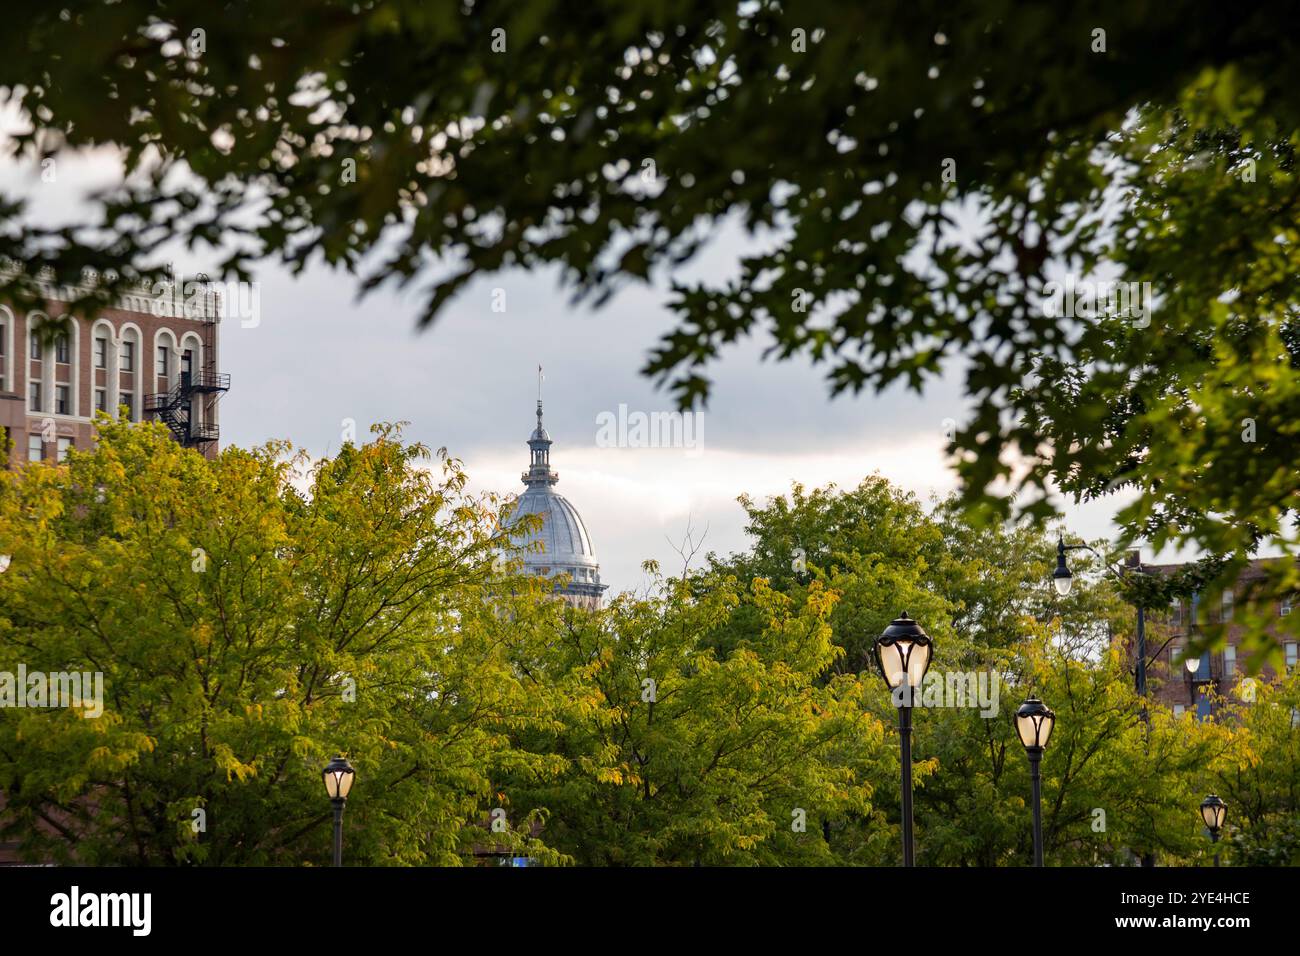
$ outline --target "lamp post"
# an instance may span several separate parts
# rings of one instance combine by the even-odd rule
[[[1145,732],[1149,737],[1150,727],[1150,716],[1146,707],[1146,651],[1145,610],[1141,603],[1136,604],[1136,651],[1135,690],[1141,701],[1141,715]],[[1065,545],[1063,535],[1058,537],[1057,564],[1051,576],[1057,593],[1063,597],[1068,595],[1072,587],[1072,574],[1067,565],[1066,552],[1076,550],[1087,550],[1101,560],[1105,568],[1117,578],[1123,578],[1123,572],[1117,570],[1093,548],[1087,544]],[[1143,853],[1142,862],[1143,867],[1155,867],[1154,853]],[[1136,569],[1137,573],[1143,573],[1139,564]]]
[[[1222,799],[1215,794],[1209,794],[1202,802],[1199,807],[1202,819],[1210,834],[1212,845],[1216,845],[1214,860],[1215,868],[1220,865],[1219,854],[1217,850],[1219,835],[1225,821],[1227,805]]]
[[[873,653],[880,672],[891,692],[891,698],[897,698],[900,731],[903,864],[906,868],[914,866],[914,849],[912,798],[911,715],[913,695],[923,680],[932,656],[932,642],[930,636],[904,611],[901,616],[893,621],[874,642]]]
[[[1054,727],[1055,713],[1034,695],[1025,700],[1015,714],[1014,721],[1017,733],[1029,758],[1032,786],[1033,835],[1034,866],[1043,867],[1043,842],[1042,835],[1040,762]]]
[[[347,799],[355,777],[354,769],[341,754],[335,756],[323,770],[322,775],[327,794],[333,806],[333,865],[337,867],[342,865],[342,818]]]

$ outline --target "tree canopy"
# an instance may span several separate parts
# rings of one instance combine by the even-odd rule
[[[1205,791],[1217,790],[1234,808],[1222,851],[1228,862],[1295,863],[1298,674],[1260,688],[1257,702],[1222,701],[1210,721],[1178,716],[1148,699],[1149,729],[1122,650],[1134,620],[1109,580],[1083,574],[1069,598],[1059,598],[1046,579],[1054,542],[1033,527],[954,523],[951,502],[926,507],[874,476],[853,489],[800,488],[762,503],[747,500],[749,545],[667,579],[652,565],[653,586],[597,609],[572,609],[552,599],[552,582],[521,575],[501,519],[509,503],[468,494],[459,462],[404,442],[394,426],[310,465],[283,442],[252,450],[227,448],[213,461],[175,444],[161,425],[100,420],[96,447],[0,474],[0,694],[15,692],[14,675],[76,671],[102,674],[102,711],[46,705],[0,706],[0,831],[26,858],[95,864],[324,864],[329,858],[329,811],[319,773],[333,753],[344,752],[359,774],[346,813],[346,860],[362,864],[466,865],[489,853],[525,855],[548,865],[893,865],[898,861],[898,728],[895,706],[867,655],[871,639],[904,608],[935,638],[932,683],[914,714],[918,860],[933,865],[1022,865],[1030,856],[1028,767],[1009,717],[1022,698],[1036,692],[1057,711],[1057,727],[1042,764],[1046,858],[1054,864],[1125,863],[1150,852],[1169,864],[1205,861],[1195,809]]]
[[[319,772],[337,749],[363,768],[367,800],[356,800],[348,853],[354,860],[408,864],[456,862],[476,841],[485,842],[494,773],[526,766],[542,774],[552,758],[514,751],[508,732],[537,713],[537,701],[520,684],[483,591],[500,540],[485,504],[466,495],[458,463],[444,458],[441,474],[419,466],[425,449],[401,444],[389,432],[318,465],[302,492],[283,443],[252,451],[228,448],[213,462],[175,444],[160,425],[137,427],[101,418],[98,446],[58,467],[36,465],[5,474],[0,494],[0,537],[12,561],[1,582],[0,669],[7,671],[102,673],[104,714],[90,719],[79,709],[0,710],[0,784],[5,796],[4,824],[30,854],[93,864],[273,864],[327,859],[329,810]]]

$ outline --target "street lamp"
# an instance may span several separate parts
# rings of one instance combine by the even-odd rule
[[[1014,720],[1017,733],[1029,759],[1032,785],[1034,866],[1043,867],[1043,843],[1042,839],[1040,762],[1053,730],[1055,721],[1055,713],[1035,696],[1028,697],[1017,711]]]
[[[1188,674],[1191,704],[1195,709],[1198,705],[1197,690],[1203,684],[1210,682],[1198,677],[1201,667],[1201,656],[1185,657],[1184,663]],[[1199,709],[1196,717],[1199,719]]]
[[[912,801],[911,716],[913,696],[923,680],[932,656],[932,640],[918,624],[905,613],[892,622],[875,641],[872,649],[880,672],[891,692],[891,697],[898,700],[901,758],[903,864],[906,868],[914,866],[914,847]]]
[[[1220,832],[1225,821],[1227,805],[1222,799],[1215,794],[1209,794],[1199,806],[1201,817],[1210,834],[1212,844],[1217,844]],[[1219,855],[1216,848],[1214,859],[1214,866],[1219,867]]]
[[[1053,583],[1058,594],[1063,597],[1068,595],[1072,587],[1072,574],[1066,563],[1066,548],[1062,537],[1058,537],[1058,544],[1057,565],[1052,575]]]
[[[1063,535],[1058,537],[1057,564],[1052,576],[1053,583],[1060,596],[1068,595],[1072,585],[1072,575],[1066,561],[1066,552],[1076,550],[1087,550],[1099,559],[1106,570],[1115,577],[1123,580],[1126,571],[1116,569],[1114,565],[1088,544],[1065,545]],[[1141,715],[1146,733],[1150,733],[1150,717],[1146,707],[1146,652],[1145,609],[1140,601],[1136,601],[1136,653],[1135,686],[1137,695],[1142,699]],[[1154,854],[1144,853],[1142,866],[1154,867]],[[1135,566],[1126,566],[1130,572],[1144,574],[1140,562]]]
[[[347,798],[355,778],[354,769],[341,754],[335,756],[323,770],[322,775],[327,794],[333,806],[334,827],[333,832],[333,866],[342,866],[342,817]]]

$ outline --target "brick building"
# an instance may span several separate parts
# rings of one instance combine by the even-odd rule
[[[1151,696],[1180,714],[1190,710],[1202,717],[1212,714],[1212,705],[1200,689],[1211,688],[1219,695],[1249,700],[1249,687],[1243,695],[1242,681],[1248,677],[1268,683],[1280,676],[1267,661],[1252,675],[1249,670],[1249,653],[1239,645],[1244,627],[1237,622],[1253,585],[1265,579],[1265,571],[1271,564],[1291,558],[1252,560],[1242,572],[1233,588],[1211,594],[1197,593],[1166,608],[1147,612],[1148,679]],[[1297,634],[1285,619],[1297,611],[1292,597],[1253,602],[1251,610],[1264,613],[1269,622],[1268,631],[1282,647],[1284,666],[1289,673],[1297,666]],[[1196,671],[1188,671],[1184,652],[1190,635],[1208,625],[1224,627],[1225,646],[1199,656]],[[1171,574],[1183,566],[1173,565],[1141,565],[1145,573]]]
[[[93,415],[99,410],[113,412],[123,405],[130,420],[156,419],[166,424],[178,441],[211,457],[216,453],[219,438],[217,401],[229,385],[229,376],[218,372],[218,331],[221,307],[220,295],[204,284],[188,283],[183,290],[173,285],[148,288],[126,295],[91,319],[67,316],[64,305],[86,290],[43,285],[47,309],[25,312],[0,303],[0,432],[6,440],[9,467],[33,460],[62,461],[70,448],[89,448],[94,442]]]

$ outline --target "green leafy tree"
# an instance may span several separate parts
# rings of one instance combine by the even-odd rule
[[[1131,638],[1135,615],[1124,588],[1081,555],[1076,588],[1064,599],[1049,584],[1055,541],[1034,527],[964,522],[957,500],[940,501],[928,510],[881,479],[871,478],[852,490],[794,488],[788,497],[774,497],[761,507],[745,498],[752,547],[726,559],[710,556],[714,573],[771,574],[774,585],[797,599],[811,590],[829,588],[839,596],[830,618],[836,643],[847,650],[835,669],[862,672],[867,709],[885,727],[890,749],[897,753],[897,714],[869,655],[870,644],[897,612],[908,608],[936,639],[931,674],[943,680],[947,696],[914,713],[915,815],[919,862],[931,865],[1024,865],[1031,853],[1028,764],[1010,718],[1025,696],[1036,692],[1058,712],[1057,729],[1043,763],[1045,853],[1050,862],[1069,865],[1131,862],[1137,854],[1156,853],[1163,862],[1194,859],[1201,845],[1186,821],[1201,797],[1193,792],[1197,777],[1235,746],[1228,728],[1182,720],[1156,706],[1148,730],[1123,647]],[[897,864],[897,762],[871,781],[878,796],[873,814],[845,814],[829,822],[829,843],[840,860],[882,865]],[[762,639],[743,615],[735,615],[722,646]],[[996,680],[999,694],[988,710],[977,702],[981,676],[986,694]],[[1187,582],[1154,582],[1150,587],[1184,587]]]
[[[655,593],[643,598],[621,597],[601,613],[569,615],[546,660],[564,707],[551,731],[523,735],[529,749],[565,757],[570,768],[552,782],[512,791],[512,801],[545,810],[547,844],[584,865],[683,865],[835,863],[823,832],[827,820],[870,813],[875,767],[893,762],[881,724],[861,707],[862,690],[855,674],[840,675],[825,684],[818,681],[840,654],[827,623],[835,596],[819,588],[797,602],[770,589],[760,578],[746,589],[733,578],[714,577],[691,588],[679,580],[660,581]],[[751,641],[721,653],[705,638],[745,605],[753,607],[760,626]]]
[[[1300,674],[1294,673],[1276,684],[1258,683],[1255,702],[1220,700],[1223,719],[1237,727],[1236,746],[1217,761],[1205,779],[1205,789],[1217,792],[1228,804],[1224,860],[1240,865],[1300,865],[1300,735]],[[1203,842],[1199,862],[1206,863],[1212,850]]]
[[[101,416],[97,446],[59,466],[36,464],[4,474],[0,492],[0,540],[13,562],[0,580],[0,671],[92,671],[103,675],[103,714],[89,717],[83,709],[0,709],[0,824],[28,857],[96,864],[290,864],[328,861],[331,819],[319,772],[336,750],[347,754],[359,773],[346,821],[347,859],[359,863],[457,863],[486,838],[497,772],[550,773],[553,757],[515,751],[508,736],[542,712],[511,666],[513,634],[491,604],[492,552],[501,545],[490,502],[467,496],[459,463],[442,455],[439,472],[426,467],[423,447],[404,445],[392,427],[309,468],[282,443],[250,451],[228,448],[213,462],[175,444],[161,426],[115,423]],[[530,844],[528,826],[490,840]]]

